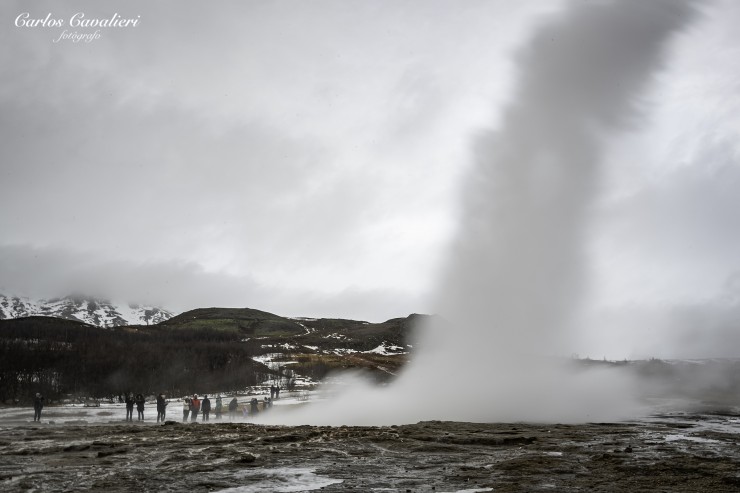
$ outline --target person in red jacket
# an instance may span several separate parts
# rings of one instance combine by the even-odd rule
[[[191,400],[191,422],[193,422],[197,420],[197,416],[200,410],[201,404],[200,400],[196,397],[198,396],[194,394]]]

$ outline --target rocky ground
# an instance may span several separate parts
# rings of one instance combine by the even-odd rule
[[[617,492],[717,492],[740,491],[740,416],[730,413],[692,414],[675,413],[632,422],[571,425],[553,424],[481,424],[437,421],[391,427],[283,427],[221,421],[208,424],[168,421],[164,425],[131,423],[21,423],[0,428],[0,491],[228,491],[232,492],[305,491],[469,492],[478,491],[511,492],[564,491]]]

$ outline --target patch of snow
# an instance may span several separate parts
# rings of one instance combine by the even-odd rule
[[[299,319],[295,319],[295,318],[291,320],[294,320],[300,326],[305,330],[305,333],[301,335],[308,335],[314,332],[316,332],[316,329],[312,329],[307,327],[303,324],[297,321]]]
[[[19,297],[15,296],[9,297],[4,295],[0,295],[0,319],[7,319],[25,317],[40,313],[41,309],[41,306],[39,302],[33,301],[26,297]]]
[[[383,341],[380,345],[373,349],[367,351],[363,351],[363,353],[370,353],[384,355],[388,355],[405,354],[406,352],[404,348],[400,346],[391,345],[387,342]]]
[[[32,316],[51,316],[76,320],[101,327],[111,327],[125,325],[142,325],[152,323],[158,323],[171,318],[174,314],[158,308],[145,306],[131,305],[124,303],[113,303],[93,298],[68,297],[45,300],[33,300],[26,297],[0,295],[0,319],[5,319]]]
[[[280,349],[292,350],[297,349],[297,346],[292,344],[286,343],[282,343],[284,344],[264,344],[261,346],[263,349],[267,348],[271,349],[275,348]]]
[[[360,351],[348,348],[337,348],[339,349],[335,349],[332,351],[334,354],[341,355],[357,353]]]
[[[271,353],[267,354],[255,356],[251,357],[255,361],[267,365],[265,366],[270,366],[269,363],[273,363],[274,360],[283,356],[283,353]]]

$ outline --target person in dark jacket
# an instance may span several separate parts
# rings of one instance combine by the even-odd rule
[[[202,417],[202,421],[209,421],[209,416],[211,407],[211,403],[210,400],[207,395],[204,395],[201,405]]]
[[[138,420],[143,422],[144,418],[144,410],[145,400],[144,396],[140,393],[136,395],[135,401],[136,405],[138,414]]]
[[[44,406],[44,398],[41,393],[36,393],[33,404],[34,404],[34,422],[40,422],[41,418],[41,413]]]
[[[157,398],[157,422],[165,422],[166,408],[169,402],[166,402],[164,394],[160,394]]]
[[[230,420],[233,420],[236,416],[236,414],[238,406],[238,402],[236,397],[234,397],[230,402],[228,406],[229,412]]]
[[[126,421],[133,421],[133,410],[135,402],[134,397],[130,394],[127,393],[125,397],[126,413]]]

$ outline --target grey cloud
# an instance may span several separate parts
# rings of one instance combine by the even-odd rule
[[[671,170],[663,171],[656,179],[643,181],[633,194],[612,201],[594,216],[594,240],[603,251],[604,262],[614,261],[624,264],[625,269],[608,274],[617,280],[631,275],[639,284],[626,287],[648,304],[658,299],[668,300],[673,298],[678,304],[714,296],[728,274],[740,268],[736,253],[740,247],[740,196],[737,192],[740,181],[740,159],[734,142],[723,141],[718,143],[704,142],[702,152],[693,157],[692,161],[677,165]],[[652,289],[656,292],[651,296],[646,289]],[[611,298],[621,295],[612,291]],[[621,296],[629,296],[629,292],[623,292]]]
[[[391,289],[368,289],[357,287],[330,294],[299,287],[274,286],[258,282],[248,276],[236,276],[218,272],[207,272],[197,263],[180,261],[138,262],[113,259],[95,252],[83,252],[60,248],[39,248],[26,245],[0,245],[0,292],[5,293],[7,288],[12,288],[14,294],[44,297],[53,297],[76,293],[90,294],[115,301],[131,303],[143,302],[155,304],[176,312],[203,307],[250,307],[273,312],[279,315],[336,318],[347,318],[379,322],[398,317],[405,317],[409,306],[426,307],[419,294]]]

